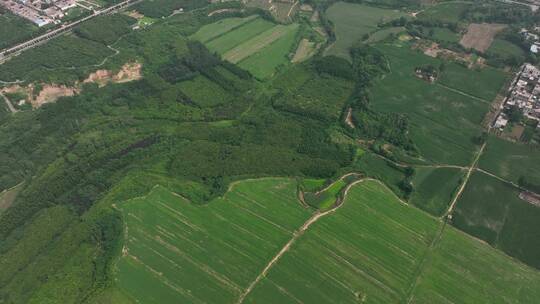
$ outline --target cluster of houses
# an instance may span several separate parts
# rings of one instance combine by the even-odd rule
[[[510,94],[506,98],[502,105],[502,109],[509,109],[512,107],[516,107],[523,113],[524,117],[540,122],[540,69],[533,65],[525,63],[510,89]],[[494,128],[504,129],[508,123],[509,119],[505,113],[505,111],[501,111],[493,125]]]
[[[60,23],[60,19],[64,17],[67,10],[77,6],[76,0],[0,0],[0,5],[13,13],[30,21],[37,25],[39,28],[50,24],[56,24]]]

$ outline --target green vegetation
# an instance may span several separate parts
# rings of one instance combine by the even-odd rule
[[[431,21],[435,20],[439,22],[446,23],[456,23],[461,21],[467,11],[471,7],[472,3],[464,2],[442,2],[432,6],[430,6],[418,15],[419,20],[427,20]]]
[[[509,57],[514,56],[521,57],[525,56],[525,53],[521,47],[509,41],[501,39],[495,39],[490,47],[487,52],[502,57]]]
[[[258,14],[242,18],[237,17],[222,19],[210,24],[205,25],[200,28],[191,38],[206,43],[237,28],[258,18]]]
[[[425,65],[440,66],[440,61],[408,49],[406,45],[402,47],[386,44],[376,46],[387,57],[392,72],[376,82],[372,90],[371,104],[373,109],[380,112],[395,112],[405,114],[408,118],[411,137],[421,156],[426,160],[438,163],[462,165],[470,163],[473,154],[478,148],[472,140],[482,133],[480,124],[489,107],[488,103],[456,92],[435,84],[431,84],[415,76],[414,72],[416,67]],[[483,77],[474,80],[477,87],[491,87],[492,77]],[[458,80],[458,75],[452,76],[453,81],[459,90],[467,89]],[[468,70],[462,70],[461,77],[467,77]]]
[[[114,52],[101,43],[96,42],[72,36],[63,36],[53,40],[41,47],[29,50],[7,62],[3,64],[0,73],[0,80],[7,81],[23,80],[32,81],[53,81],[64,82],[66,78],[72,81],[76,80],[79,76],[71,70],[74,67],[82,68],[97,65],[106,57],[114,54]]]
[[[464,174],[463,170],[452,168],[416,168],[412,182],[414,190],[410,202],[416,206],[436,216],[442,216],[448,208]]]
[[[537,241],[540,236],[540,223],[538,219],[540,215],[540,208],[519,198],[520,191],[515,187],[483,173],[478,172],[473,174],[456,206],[452,224],[462,230],[487,242],[493,246],[522,261],[537,268],[540,268],[538,257],[540,253],[540,245]]]
[[[349,54],[349,50],[356,42],[361,40],[365,35],[376,31],[379,24],[385,23],[406,15],[404,13],[394,10],[377,8],[375,7],[343,2],[338,2],[326,10],[327,17],[335,25],[335,31],[336,39],[335,43],[328,48],[325,54],[339,56],[345,58],[350,58]]]
[[[322,192],[318,193],[308,192],[304,194],[304,199],[306,203],[317,209],[325,210],[335,205],[339,197],[339,196],[347,185],[347,182],[342,179],[339,179],[324,189],[317,189]]]
[[[114,15],[102,16],[91,20],[91,21],[84,23],[74,31],[79,37],[109,45],[115,43],[121,36],[130,32],[132,26],[136,20],[126,15],[120,14],[116,14]]]
[[[190,11],[196,9],[201,8],[207,5],[209,1],[193,0],[149,0],[147,1],[143,1],[135,6],[134,9],[146,16],[153,18],[159,18],[171,15],[177,10],[182,9],[185,11]]]
[[[442,224],[416,209],[400,203],[393,194],[377,182],[365,181],[352,188],[342,207],[335,212],[319,219],[292,246],[255,287],[246,299],[247,303],[301,302],[306,303],[357,303],[361,301],[372,303],[427,303],[450,298],[454,303],[491,303],[498,302],[507,295],[511,295],[510,302],[527,304],[538,295],[539,273],[514,261],[506,256],[450,227],[445,228],[437,247],[429,248],[432,241]]]
[[[34,25],[30,22],[24,19],[14,15],[8,12],[2,7],[0,7],[0,49],[7,48],[16,44],[24,41],[30,38],[34,35],[38,33],[38,27]]]
[[[217,53],[222,54],[255,37],[263,33],[268,30],[272,29],[276,25],[266,20],[261,18],[257,18],[252,21],[244,24],[241,26],[221,35],[216,38],[205,43],[208,48],[212,51]]]
[[[372,153],[366,153],[360,157],[354,165],[355,169],[356,169],[370,177],[377,179],[383,182],[395,192],[404,197],[409,196],[411,188],[409,187],[410,183],[408,179],[412,173],[410,168],[396,166],[392,163]]]
[[[456,303],[531,303],[536,301],[538,290],[536,286],[540,285],[538,271],[521,264],[489,246],[454,229],[447,227],[440,242],[427,263],[425,272],[418,278],[418,285],[414,294],[412,303],[435,303],[449,301]]]
[[[540,157],[537,146],[512,142],[493,136],[489,138],[487,147],[479,162],[479,167],[486,170],[491,173],[511,181],[517,183],[524,177],[530,184],[540,185]]]
[[[292,233],[306,221],[310,213],[296,201],[296,186],[293,180],[281,179],[265,179],[253,181],[245,181],[235,184],[225,196],[211,202],[205,207],[197,206],[162,187],[156,187],[146,196],[130,200],[119,204],[123,212],[127,227],[127,240],[123,255],[116,266],[116,277],[119,287],[136,300],[145,303],[154,303],[159,295],[159,303],[195,302],[228,303],[234,302],[243,290],[281,247],[292,237]]]
[[[458,64],[453,63],[445,66],[440,79],[440,83],[451,88],[459,90],[476,97],[481,98],[488,102],[493,101],[505,83],[509,78],[509,74],[497,69],[488,66],[480,69],[476,69],[472,70]]]

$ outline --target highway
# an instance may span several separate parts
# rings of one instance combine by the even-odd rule
[[[103,10],[96,11],[91,15],[67,24],[65,24],[58,28],[50,31],[44,34],[37,37],[3,50],[0,50],[0,64],[4,63],[4,62],[12,57],[17,55],[26,50],[33,48],[59,36],[71,30],[78,25],[91,19],[99,16],[108,14],[115,13],[119,10],[141,2],[143,0],[127,0],[113,6],[102,9]]]

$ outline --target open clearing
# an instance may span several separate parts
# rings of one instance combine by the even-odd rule
[[[349,48],[356,42],[362,39],[364,35],[376,31],[378,23],[383,22],[388,22],[406,15],[396,10],[384,9],[363,5],[342,2],[338,2],[330,7],[326,12],[329,20],[332,21],[335,27],[336,39],[335,43],[327,48],[324,55],[334,55],[349,59]]]
[[[484,23],[480,24],[470,24],[465,35],[462,38],[460,42],[461,45],[466,48],[471,48],[481,52],[484,52],[489,49],[497,33],[503,30],[507,26],[500,24],[491,24]]]
[[[504,297],[512,303],[527,303],[539,296],[540,273],[509,258],[497,251],[447,226],[438,247],[429,249],[434,238],[440,230],[441,222],[410,206],[402,204],[388,188],[374,180],[364,180],[351,187],[342,207],[328,212],[313,214],[298,203],[296,193],[296,182],[291,179],[274,178],[242,181],[234,184],[225,196],[203,206],[196,205],[160,186],[155,187],[147,196],[118,204],[126,222],[126,241],[122,256],[117,263],[115,279],[119,287],[138,302],[151,303],[356,303],[401,303],[409,300],[413,303],[424,303],[430,299],[451,299],[455,303],[493,303]]]

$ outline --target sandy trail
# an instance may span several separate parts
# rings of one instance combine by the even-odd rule
[[[270,261],[262,271],[241,295],[236,303],[239,304],[243,303],[246,297],[261,280],[266,276],[269,271],[292,246],[309,228],[313,224],[323,217],[333,213],[339,209],[343,204],[343,200],[341,200],[341,203],[335,205],[335,207],[326,211],[322,212],[318,211],[314,214],[295,232],[294,232],[292,237],[282,248]],[[349,190],[354,186],[362,182],[367,181],[374,181],[370,178],[366,178],[364,179],[358,180],[348,185],[344,192],[343,197],[344,199],[347,195]],[[341,177],[340,180],[350,175],[356,173],[350,173]]]

